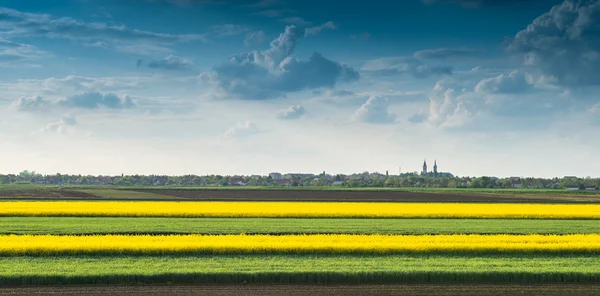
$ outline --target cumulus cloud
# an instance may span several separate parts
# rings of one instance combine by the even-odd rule
[[[110,93],[105,94],[96,92],[84,92],[59,101],[55,104],[62,107],[89,109],[107,108],[110,109],[127,109],[135,107],[136,105],[130,97],[126,96],[120,96]]]
[[[172,70],[183,70],[192,68],[193,62],[189,59],[176,56],[172,55],[168,55],[165,59],[152,61],[148,64],[148,67],[153,68]]]
[[[515,94],[525,92],[533,89],[533,85],[526,75],[526,74],[519,70],[515,70],[507,74],[500,74],[499,76],[491,78],[481,80],[475,87],[476,92],[488,93],[492,93]]]
[[[210,77],[210,81],[216,84],[223,90],[240,98],[258,100],[275,98],[285,96],[285,92],[289,92],[326,87],[332,87],[340,82],[350,82],[359,79],[359,74],[350,67],[328,59],[317,53],[313,53],[308,60],[299,59],[292,56],[298,40],[303,37],[302,30],[292,25],[287,27],[279,37],[272,41],[268,50],[247,52],[233,56],[228,62],[214,68],[214,72],[201,75],[201,77]]]
[[[221,137],[225,139],[231,139],[242,138],[254,135],[260,133],[260,130],[256,124],[250,121],[246,121],[244,122],[240,122],[226,130]]]
[[[386,124],[393,123],[396,119],[396,115],[388,110],[389,106],[389,102],[386,98],[379,96],[371,96],[354,114],[352,118],[355,121],[365,122],[367,123]]]
[[[419,78],[426,78],[431,76],[452,75],[453,73],[451,67],[441,66],[434,66],[428,65],[413,57],[392,57],[390,58],[381,58],[367,61],[362,68],[363,71],[370,72],[376,75],[380,75],[384,76],[391,75],[410,75]]]
[[[439,48],[437,49],[428,49],[415,52],[413,55],[415,58],[424,59],[444,59],[462,57],[469,57],[478,54],[479,52],[473,49],[465,48]]]
[[[41,96],[30,96],[32,97],[23,96],[13,102],[11,105],[19,111],[24,112],[29,112],[40,111],[45,109],[51,105],[48,101],[44,100]]]
[[[29,97],[22,97],[14,101],[12,105],[18,110],[24,112],[32,112],[43,111],[54,108],[70,108],[93,109],[103,108],[112,109],[127,109],[136,107],[136,105],[130,97],[126,96],[120,96],[110,93],[105,94],[96,92],[85,92],[83,93],[77,94],[58,101],[49,101],[39,96]]]
[[[300,105],[293,105],[286,109],[279,112],[278,117],[280,119],[298,119],[303,116],[306,112],[305,107]]]
[[[70,115],[64,115],[56,122],[51,123],[46,126],[40,130],[40,132],[49,133],[66,133],[71,131],[71,127],[75,126],[77,125],[77,121],[75,117]]]
[[[265,32],[260,30],[256,31],[248,32],[245,37],[244,42],[245,45],[248,46],[255,44],[260,44],[266,41],[267,40],[267,36]]]
[[[429,108],[429,112],[427,122],[432,125],[445,128],[448,127],[457,127],[462,126],[471,121],[473,113],[477,110],[476,104],[481,102],[480,97],[473,97],[473,93],[457,92],[453,89],[440,87],[435,89],[430,97]]]
[[[317,35],[326,29],[330,30],[334,30],[338,29],[338,25],[331,21],[329,21],[321,25],[308,28],[305,29],[305,36],[316,35]]]
[[[525,65],[555,79],[559,85],[570,87],[580,87],[600,84],[600,18],[600,1],[582,0],[565,0],[562,4],[554,6],[551,10],[537,18],[525,29],[517,33],[508,46],[509,52],[523,55]]]
[[[162,43],[169,43],[194,40],[205,41],[204,35],[180,35],[157,33],[153,32],[130,29],[124,26],[112,26],[101,22],[87,23],[82,21],[67,17],[56,18],[47,14],[25,13],[16,10],[5,8],[0,8],[0,27],[4,36],[46,36],[50,38],[63,38],[77,40],[108,40],[112,41],[133,43],[137,42]]]

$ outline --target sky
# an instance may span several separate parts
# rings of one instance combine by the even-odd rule
[[[0,173],[36,172],[103,175],[130,174],[180,175],[185,174],[267,174],[271,172],[310,173],[405,172],[420,171],[424,158],[431,166],[436,159],[439,170],[461,176],[600,176],[600,0],[449,0],[359,1],[263,0],[0,0]]]

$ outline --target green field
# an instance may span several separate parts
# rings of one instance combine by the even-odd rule
[[[441,234],[583,234],[600,233],[600,223],[596,220],[525,220],[503,219],[300,219],[288,218],[284,219],[270,218],[153,218],[109,217],[105,218],[89,217],[0,217],[0,234],[39,234],[68,235],[91,234],[237,234],[241,233],[252,234]]]
[[[413,282],[600,282],[600,256],[572,256],[566,257],[528,256],[386,256],[268,255],[240,256],[230,255],[227,256],[177,256],[143,257],[116,256],[112,257],[12,257],[0,258],[0,285],[31,284],[97,284],[150,283],[309,283]]]
[[[0,257],[0,285],[67,285],[90,284],[149,284],[272,283],[306,284],[323,283],[524,283],[600,283],[600,257],[595,250],[588,253],[535,251],[529,252],[496,250],[478,253],[464,248],[456,252],[434,253],[402,253],[375,255],[351,251],[342,255],[332,255],[322,251],[311,254],[299,252],[278,253],[271,251],[267,253],[253,252],[205,255],[200,251],[155,254],[151,253],[104,252],[62,253],[36,251]],[[271,235],[294,234],[380,234],[413,235],[463,234],[502,234],[519,236],[530,234],[600,234],[600,220],[538,219],[420,219],[312,218],[197,218],[121,217],[23,217],[7,216],[0,218],[0,235],[92,235],[115,234],[129,235],[200,234],[260,234]],[[224,198],[235,196],[242,199],[250,196],[287,199],[291,201],[316,195],[326,201],[332,197],[343,199],[343,192],[374,192],[364,196],[378,198],[377,192],[406,192],[397,201],[407,198],[427,198],[435,203],[442,202],[480,203],[490,196],[499,203],[516,200],[528,204],[568,203],[579,204],[592,204],[600,202],[600,192],[552,190],[492,189],[389,188],[306,187],[302,188],[252,187],[248,188],[232,187],[149,187],[144,189],[162,189],[171,191],[140,192],[141,187],[125,187],[73,186],[60,190],[54,186],[13,185],[0,187],[0,199],[9,200],[28,198],[49,200],[66,199],[99,200],[131,200],[133,206],[137,200],[189,200],[191,204],[196,196],[183,194],[177,197],[172,190],[220,190],[207,193],[207,197]],[[459,201],[437,200],[440,196],[458,197]],[[300,189],[303,195],[288,194]],[[139,246],[137,238],[133,245]]]

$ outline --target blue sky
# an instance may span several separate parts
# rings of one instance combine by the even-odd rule
[[[418,171],[423,159],[437,159],[440,169],[462,175],[530,176],[597,175],[600,159],[596,155],[600,125],[600,99],[597,94],[600,81],[600,0],[532,0],[528,1],[454,0],[356,1],[349,5],[347,1],[248,0],[79,0],[33,1],[1,0],[0,5],[0,141],[2,172],[16,172],[27,169],[47,173],[118,174],[265,174],[272,171],[349,173],[367,171]]]

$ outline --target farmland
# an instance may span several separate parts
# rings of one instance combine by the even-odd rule
[[[45,195],[41,200],[29,200],[20,196],[5,197],[0,205],[0,285],[155,284],[299,284],[316,283],[339,284],[400,284],[405,283],[433,285],[441,283],[472,284],[500,284],[522,283],[537,284],[582,283],[597,285],[600,281],[600,205],[586,195],[556,196],[529,193],[498,197],[491,193],[476,193],[474,197],[456,201],[457,196],[468,196],[457,192],[444,193],[402,192],[400,194],[424,194],[444,196],[435,202],[410,200],[384,200],[389,191],[299,191],[259,189],[248,191],[249,195],[268,192],[282,196],[277,198],[238,200],[239,190],[173,189],[165,192],[126,189],[73,188],[68,190],[85,193],[77,198]],[[317,198],[325,200],[327,195],[352,193],[381,194],[374,203],[363,200],[343,201],[298,201],[296,194],[322,194]],[[230,200],[207,200],[178,195],[174,191],[187,194],[195,190],[200,194],[219,192],[236,195]],[[501,198],[501,202],[485,201],[476,198]],[[32,194],[27,198],[41,198]],[[590,198],[586,204],[581,198]]]
[[[127,217],[0,217],[0,234],[43,234],[66,235],[121,234],[141,235],[146,234],[158,235],[163,234],[277,234],[400,234],[411,235],[434,234],[589,234],[600,233],[600,223],[596,220],[504,219],[349,219],[345,218],[335,219],[324,218],[318,219],[292,218],[281,219],[275,218],[203,218]]]

